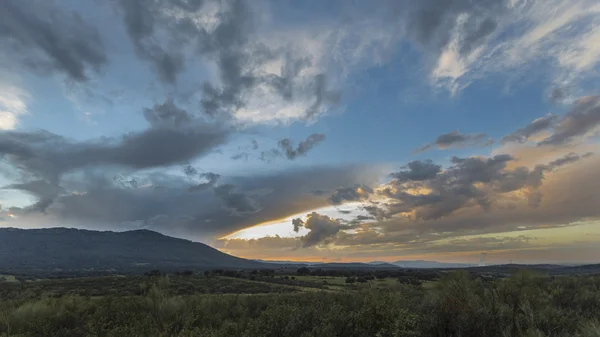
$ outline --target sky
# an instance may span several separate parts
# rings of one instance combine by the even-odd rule
[[[596,0],[393,0],[357,1],[335,0],[108,0],[0,0],[0,226],[22,228],[65,227],[119,231],[147,229],[208,244],[229,254],[254,259],[308,261],[360,261],[433,260],[449,262],[477,262],[483,252],[490,263],[600,263],[600,75],[600,3]]]

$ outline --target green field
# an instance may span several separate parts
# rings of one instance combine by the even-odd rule
[[[324,277],[320,276],[302,275],[303,276],[298,275],[294,275],[295,278],[299,280],[308,282],[324,284],[333,285],[346,285],[345,281],[346,277]]]
[[[5,282],[18,282],[14,275],[6,275],[0,274],[0,281]]]
[[[0,284],[0,298],[5,300],[18,298],[32,299],[44,297],[51,297],[55,298],[65,296],[97,297],[106,296],[136,296],[143,295],[149,286],[154,283],[154,279],[143,276],[133,277],[113,276],[115,277],[96,277],[67,279],[43,280],[22,283],[14,282]],[[295,292],[299,291],[296,287],[242,279],[211,275],[210,277],[198,276],[169,276],[167,289],[170,294],[177,295],[208,294],[254,294],[278,292]]]
[[[346,281],[346,277],[313,276],[311,275],[293,275],[298,280],[318,284],[322,284],[329,288],[334,289],[338,289],[342,286],[365,287],[367,288],[372,287],[385,287],[394,286],[398,284],[397,279],[389,277],[383,279],[379,279],[369,280],[365,283],[358,283],[348,284]]]

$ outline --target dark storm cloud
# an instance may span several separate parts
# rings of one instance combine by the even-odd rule
[[[512,133],[502,138],[502,142],[505,143],[511,142],[524,143],[529,140],[530,137],[540,133],[541,132],[550,129],[556,122],[558,118],[555,115],[549,114],[547,116],[539,118],[535,120],[525,127],[518,129]]]
[[[0,45],[5,53],[13,53],[25,65],[37,71],[45,72],[54,70],[62,72],[75,81],[83,81],[87,79],[87,69],[97,71],[108,61],[104,48],[104,44],[95,28],[91,27],[76,13],[69,13],[58,7],[54,7],[51,2],[43,1],[31,1],[5,0],[0,3]]]
[[[307,215],[307,219],[305,222],[299,218],[291,220],[295,231],[298,232],[300,227],[303,227],[309,231],[307,234],[300,238],[303,248],[329,243],[339,231],[347,229],[351,229],[352,226],[342,224],[338,221],[327,216],[314,212]]]
[[[440,149],[446,149],[454,147],[477,146],[488,146],[493,144],[493,140],[487,137],[487,135],[482,133],[476,134],[463,134],[457,131],[452,132],[448,133],[438,136],[434,142],[430,144],[427,144],[414,150],[415,153],[423,152],[430,149],[434,146]]]
[[[294,147],[293,142],[287,138],[283,139],[278,142],[278,146],[283,150],[286,157],[291,160],[295,159],[299,156],[303,156],[304,155],[315,146],[324,141],[326,137],[324,134],[318,134],[316,133],[311,135],[305,140],[300,142],[297,147]]]
[[[573,108],[562,117],[554,127],[550,136],[539,143],[538,145],[560,145],[565,144],[577,137],[583,136],[595,128],[600,125],[600,96],[591,96],[582,98],[575,102]]]

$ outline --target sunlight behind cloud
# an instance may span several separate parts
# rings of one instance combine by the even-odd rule
[[[268,236],[293,237],[301,237],[309,231],[301,226],[298,232],[294,232],[292,224],[292,220],[298,218],[305,220],[307,214],[314,212],[336,219],[343,219],[349,221],[353,219],[358,215],[363,215],[367,214],[361,207],[362,203],[349,203],[342,206],[331,206],[310,210],[289,216],[284,219],[272,221],[246,228],[221,238],[225,240],[230,239],[256,239]],[[340,212],[342,209],[344,213]]]

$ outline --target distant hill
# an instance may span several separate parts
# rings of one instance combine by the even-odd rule
[[[433,268],[437,269],[450,268],[465,268],[471,267],[475,266],[471,264],[457,263],[447,263],[434,261],[416,260],[400,260],[391,263],[395,265],[404,268]]]
[[[600,264],[574,265],[536,264],[505,264],[503,265],[495,265],[469,268],[470,271],[481,273],[497,273],[509,275],[514,273],[519,270],[526,270],[535,271],[546,274],[555,275],[580,274],[591,274],[600,273]]]
[[[137,230],[124,232],[96,231],[63,228],[29,229],[0,228],[0,273],[64,273],[84,270],[92,274],[112,271],[121,273],[134,272],[141,272],[153,269],[168,270],[224,268],[271,268],[275,265],[235,257],[224,253],[204,244],[171,237],[147,230]]]
[[[349,262],[347,263],[324,263],[314,266],[315,268],[328,269],[346,268],[349,269],[398,269],[399,267],[393,264],[387,263],[372,264],[368,263]]]
[[[270,260],[254,259],[254,261],[256,261],[264,263],[276,264],[280,265],[301,266],[315,266],[321,264],[321,262],[316,262],[296,261],[276,260]]]

